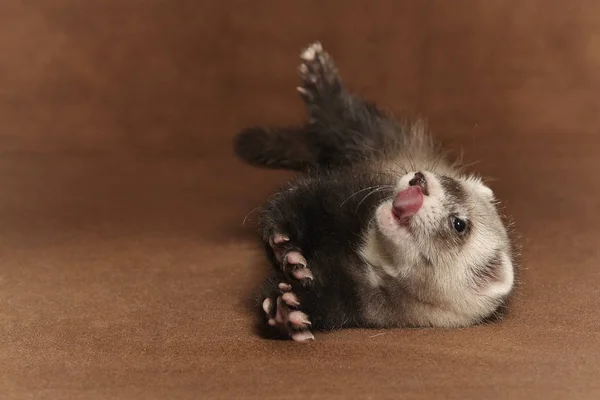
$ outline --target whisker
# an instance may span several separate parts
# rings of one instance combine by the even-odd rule
[[[439,165],[444,156],[441,152],[437,154],[436,158],[435,158],[432,166],[431,167],[431,172],[435,172],[435,171]]]
[[[391,172],[381,171],[371,171],[368,173],[376,175],[381,175],[385,177],[394,178],[396,178],[397,172],[398,171],[392,170]]]
[[[381,155],[382,155],[386,154],[383,152],[383,150],[375,148],[376,147],[371,146],[366,143],[360,143],[359,145],[368,149],[372,151]],[[358,133],[357,131],[356,133]]]
[[[246,225],[245,224],[247,220],[250,216],[252,214],[256,211],[257,211],[262,208],[261,207],[257,207],[253,209],[245,216],[245,218],[243,220],[242,225]]]
[[[395,164],[404,172],[402,173],[407,174],[408,172],[407,168],[399,161],[397,160],[396,159]]]
[[[415,160],[413,156],[412,152],[409,151],[408,153],[410,160],[411,164],[411,168],[412,170],[416,170],[417,168]]]
[[[481,163],[481,160],[476,160],[468,163],[463,164],[463,168],[469,168],[473,166]]]
[[[370,196],[378,192],[383,190],[393,188],[390,186],[386,186],[388,187],[380,187],[375,189],[370,192],[365,196],[364,196],[358,204],[356,208],[357,211],[358,209],[365,200]]]
[[[351,195],[343,201],[340,205],[340,207],[342,206],[349,200],[356,195],[367,190],[373,189],[374,188],[378,188],[382,186],[383,185],[374,185],[369,187],[361,189]]]
[[[409,164],[411,168],[411,170],[415,170],[416,168],[414,162],[414,160],[411,153],[406,149],[405,148],[404,152],[407,158],[408,158]]]

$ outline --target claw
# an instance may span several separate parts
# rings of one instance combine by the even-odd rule
[[[299,306],[300,304],[297,298],[294,294],[290,292],[287,292],[282,295],[282,299],[283,299],[285,303],[291,306]]]
[[[295,251],[291,251],[286,255],[286,260],[288,264],[296,265],[300,265],[303,267],[301,268],[306,268],[306,263],[307,265],[306,259],[299,252]]]
[[[310,61],[311,60],[315,58],[315,55],[323,50],[323,46],[322,45],[319,41],[315,41],[302,52],[301,57],[302,59]]]
[[[314,277],[312,273],[308,268],[304,267],[305,268],[299,268],[293,271],[292,273],[295,278],[299,280],[306,280],[304,279],[314,280]]]
[[[269,244],[272,249],[276,259],[280,262],[286,249],[282,245],[290,241],[290,239],[288,236],[278,233],[274,233],[269,239]]]
[[[262,304],[262,307],[264,311],[266,314],[270,314],[270,313],[272,309],[272,302],[270,298],[265,298]]]
[[[289,241],[289,237],[279,233],[276,233],[270,238],[269,243],[271,247],[273,247],[277,246]]]
[[[304,325],[312,325],[308,318],[305,314],[300,311],[294,311],[289,314],[288,319],[293,325],[301,326]]]
[[[302,52],[301,57],[304,60],[309,61],[314,59],[316,54],[318,50],[314,44],[308,47]]]
[[[311,93],[306,89],[302,87],[297,87],[297,91],[301,94],[300,95],[308,99],[312,99],[313,97]]]
[[[291,336],[293,340],[299,342],[306,342],[315,340],[314,335],[309,331],[304,331],[302,332],[295,333]]]
[[[295,308],[299,306],[300,302],[296,294],[290,291],[284,293],[275,299],[271,298],[267,298],[262,302],[262,307],[268,317],[267,322],[268,325],[277,329],[295,341],[303,342],[315,339],[313,335],[309,330],[312,325],[307,314]],[[291,286],[283,282],[278,285],[281,287],[285,285]]]

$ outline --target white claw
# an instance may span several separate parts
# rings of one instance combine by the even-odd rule
[[[276,233],[275,233],[271,239],[270,242],[271,247],[274,247],[275,245],[279,245],[289,241],[289,237],[286,236],[282,234]]]
[[[312,272],[307,268],[301,268],[294,270],[292,273],[295,278],[299,280],[309,279],[312,280],[314,279]]]
[[[311,47],[306,48],[301,55],[301,58],[307,61],[310,61],[314,59],[316,54],[316,52],[314,46],[309,46]]]
[[[310,341],[315,340],[314,335],[309,331],[302,331],[304,332],[300,332],[292,334],[292,338],[294,341],[301,342],[306,342]]]
[[[300,304],[297,298],[294,294],[290,292],[287,292],[282,295],[282,298],[286,304],[293,306],[297,306]]]
[[[302,255],[302,254],[296,251],[290,251],[287,255],[286,259],[289,264],[300,265],[304,267],[306,267],[307,262],[305,258]]]
[[[272,302],[270,298],[265,298],[262,304],[262,307],[265,313],[268,314],[269,314],[270,310],[271,310]]]
[[[304,96],[309,97],[310,97],[310,92],[306,89],[302,87],[296,87],[297,91]]]
[[[293,324],[298,326],[305,325],[312,325],[310,321],[308,319],[307,315],[300,311],[292,311],[288,316],[288,320]]]
[[[320,42],[316,41],[305,49],[302,53],[301,56],[302,59],[309,61],[314,59],[317,53],[321,52],[323,49],[322,45]]]
[[[278,287],[281,291],[288,292],[292,290],[292,286],[289,284],[282,282],[278,284]]]

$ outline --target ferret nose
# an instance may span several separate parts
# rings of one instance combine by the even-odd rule
[[[416,172],[413,178],[409,181],[409,185],[412,186],[419,186],[423,189],[423,194],[428,195],[429,195],[428,190],[426,178],[422,172]]]
[[[413,178],[409,181],[409,185],[412,186],[416,186],[418,185],[424,187],[426,183],[425,176],[420,172],[416,172]]]

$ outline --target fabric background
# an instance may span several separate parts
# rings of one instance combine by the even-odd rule
[[[600,399],[599,231],[600,5],[594,1],[527,0],[523,1],[283,1],[41,0],[33,1],[4,0],[0,8],[0,393],[1,399],[387,399]],[[512,314],[501,323],[461,330],[351,330],[317,335],[317,341],[307,346],[257,337],[246,301],[266,269],[254,237],[255,214],[243,219],[291,175],[284,172],[258,170],[241,164],[232,156],[231,137],[246,125],[296,123],[306,116],[295,90],[299,50],[317,38],[331,51],[349,87],[396,112],[407,110],[427,117],[435,136],[477,163],[473,168],[495,179],[490,183],[515,220],[523,249],[521,287]]]

